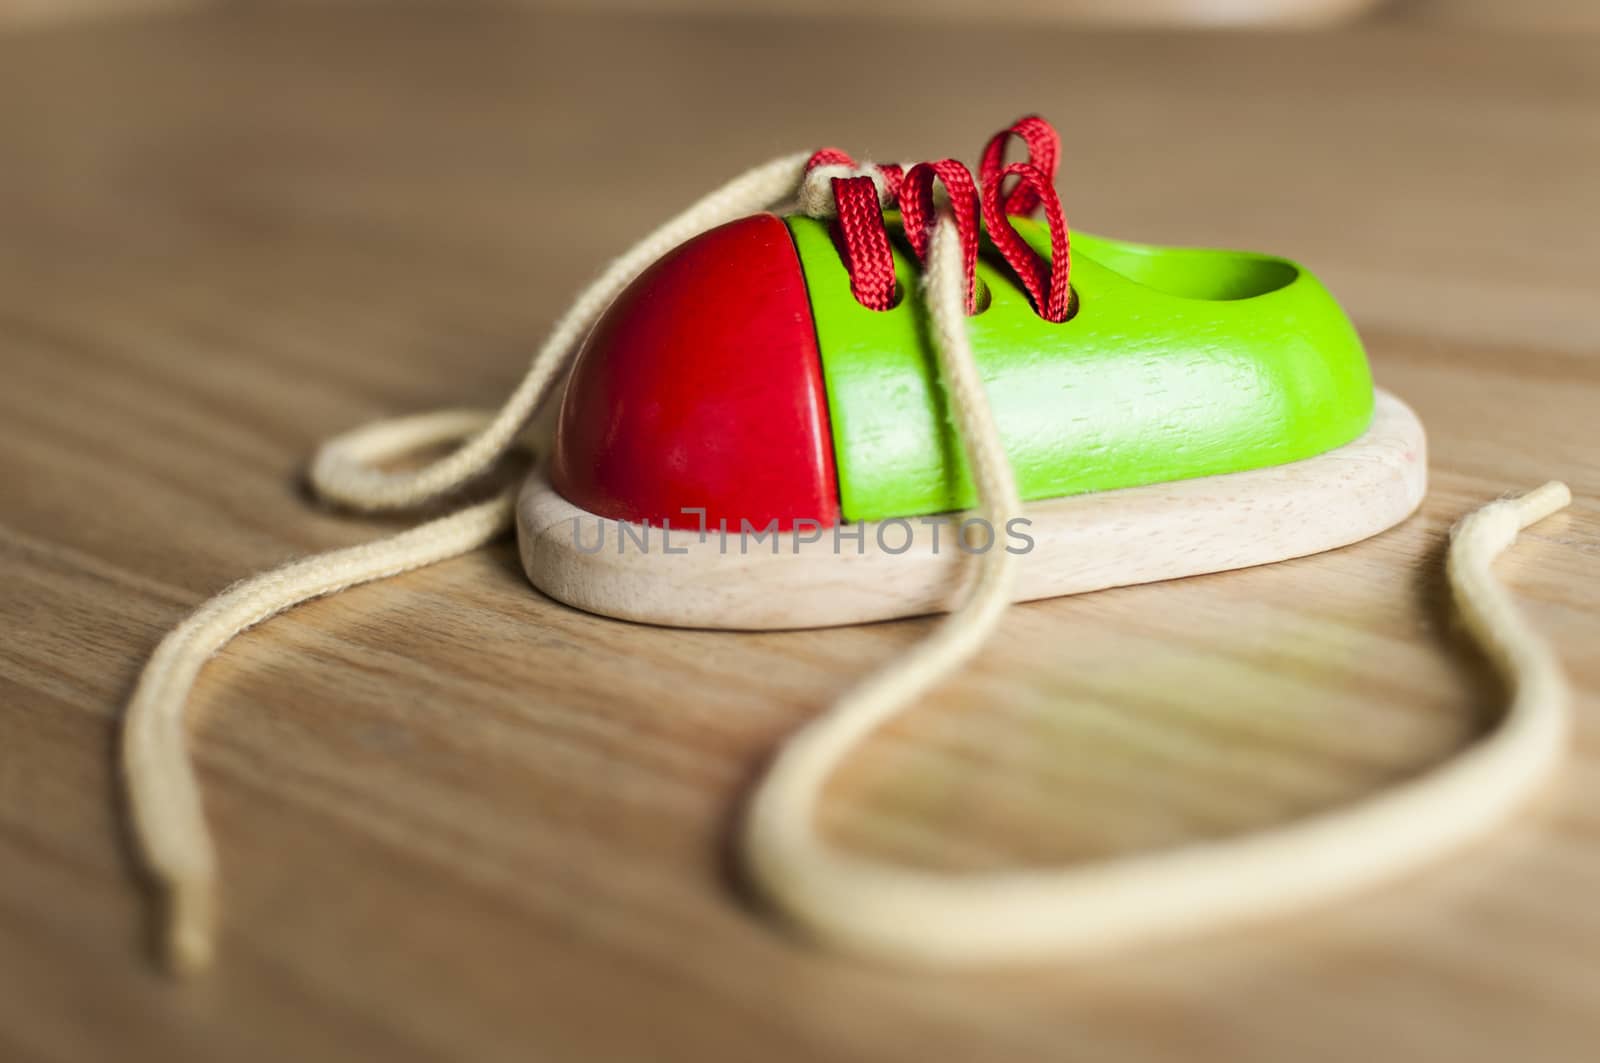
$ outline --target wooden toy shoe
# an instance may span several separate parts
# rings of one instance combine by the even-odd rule
[[[981,235],[976,189],[958,162],[828,180],[842,194],[831,216],[756,214],[703,233],[662,257],[620,295],[588,336],[567,385],[549,466],[532,474],[517,509],[523,563],[532,582],[551,596],[592,612],[664,624],[735,628],[775,628],[849,623],[945,609],[961,582],[962,559],[981,549],[1010,549],[1023,555],[1016,597],[1031,599],[1272,562],[1348,544],[1388,528],[1413,512],[1426,490],[1425,434],[1401,400],[1374,389],[1360,339],[1335,300],[1306,268],[1273,255],[1144,246],[1068,231],[1053,190],[1054,136],[1033,128],[1034,162],[999,169],[996,143],[986,152]],[[932,179],[939,178],[970,228],[968,333],[1026,509],[1025,523],[999,530],[958,515],[975,501],[930,350],[919,268]],[[842,152],[820,152],[811,170],[840,169]],[[1040,205],[1043,224],[1010,212]],[[1006,175],[1029,178],[1002,196]],[[903,198],[906,216],[881,207]]]

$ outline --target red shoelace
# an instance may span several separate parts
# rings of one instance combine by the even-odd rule
[[[979,295],[976,274],[981,229],[1018,278],[1037,312],[1048,321],[1063,322],[1071,315],[1070,243],[1067,223],[1053,183],[1059,160],[1059,136],[1050,124],[1038,116],[1027,116],[991,137],[982,153],[977,182],[964,164],[953,159],[919,163],[904,171],[897,165],[858,166],[846,152],[831,148],[816,151],[807,163],[807,174],[822,167],[851,171],[831,179],[838,238],[854,296],[863,305],[875,310],[888,310],[897,303],[893,253],[884,210],[899,208],[907,243],[919,261],[925,263],[936,218],[933,193],[935,181],[944,186],[960,237],[965,271],[968,314],[977,312]],[[1029,214],[1040,207],[1050,234],[1051,256],[1040,256],[1017,232],[1009,218]],[[1028,152],[1027,160],[1005,164],[1005,153],[1012,136],[1020,140]]]

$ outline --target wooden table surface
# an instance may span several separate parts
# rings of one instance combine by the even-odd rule
[[[315,6],[85,24],[0,38],[0,1049],[4,1059],[523,1059],[1433,1061],[1593,1059],[1600,1036],[1600,451],[1600,36],[1437,31],[1413,20],[1315,36],[1109,34],[969,25],[589,18]],[[1576,506],[1525,536],[1499,570],[1571,669],[1579,718],[1573,756],[1546,794],[1499,836],[1430,871],[1315,915],[1108,960],[959,976],[887,970],[814,952],[755,909],[730,870],[728,830],[765,755],[828,699],[923,632],[928,621],[763,636],[646,629],[573,613],[530,590],[508,545],[302,608],[239,639],[204,673],[195,696],[195,745],[225,878],[220,962],[211,979],[179,987],[155,973],[113,773],[114,726],[142,661],[169,625],[219,587],[291,556],[368,538],[391,526],[316,510],[299,487],[304,460],[321,438],[383,414],[498,401],[573,290],[638,233],[728,174],[779,152],[832,142],[880,159],[974,153],[989,131],[1032,108],[1053,117],[1068,142],[1061,187],[1074,224],[1132,238],[1259,247],[1293,255],[1321,273],[1363,328],[1379,381],[1412,402],[1431,431],[1433,490],[1419,517],[1339,553],[1248,571],[1017,607],[979,663],[857,758],[829,792],[828,828],[851,845],[946,868],[1076,860],[1247,830],[1349,800],[1447,756],[1492,720],[1500,695],[1450,633],[1438,570],[1446,527],[1470,506],[1556,476],[1572,483]]]

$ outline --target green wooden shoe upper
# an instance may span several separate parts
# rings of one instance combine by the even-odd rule
[[[1373,416],[1373,388],[1362,345],[1344,312],[1314,276],[1289,260],[1253,253],[1162,248],[1073,233],[1071,277],[1078,311],[1059,325],[1039,318],[1008,268],[980,256],[978,273],[988,304],[968,320],[972,342],[1023,498],[1038,499],[1238,471],[1302,459],[1343,445],[1363,433]],[[902,246],[894,248],[900,299],[892,309],[876,312],[857,303],[827,223],[796,215],[787,219],[804,275],[823,369],[843,518],[852,521],[914,516],[968,507],[975,501],[962,453],[947,414],[927,340],[918,266]],[[1013,218],[1019,232],[1040,254],[1049,254],[1048,234],[1037,224]]]

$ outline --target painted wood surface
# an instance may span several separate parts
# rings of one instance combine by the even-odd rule
[[[3,1059],[758,1059],[1501,1063],[1592,1059],[1600,1004],[1599,955],[1600,646],[1600,351],[1594,307],[1600,43],[1587,36],[1436,34],[1408,25],[1321,36],[1103,36],[1020,28],[893,27],[906,93],[815,77],[819,54],[850,70],[882,69],[891,37],[805,21],[742,27],[700,21],[539,18],[364,6],[169,17],[0,38],[0,1015]],[[1263,568],[1017,606],[977,666],[867,748],[829,790],[827,829],[851,845],[942,868],[1058,862],[1239,832],[1336,804],[1416,771],[1470,740],[1500,697],[1453,639],[1437,570],[1447,525],[1482,500],[1559,476],[1577,503],[1521,540],[1498,570],[1573,672],[1579,726],[1571,765],[1514,830],[1437,869],[1308,919],[1080,967],[915,977],[823,956],[774,930],[727,873],[727,837],[749,779],[776,743],[846,686],[920,635],[927,619],[794,633],[746,634],[618,625],[530,592],[512,544],[297,610],[230,645],[197,686],[194,744],[226,873],[223,962],[210,982],[179,991],[153,973],[111,773],[112,727],[140,664],[169,626],[211,592],[285,558],[390,530],[307,506],[299,478],[317,440],[379,415],[496,401],[572,291],[630,239],[729,173],[777,152],[832,142],[888,158],[938,158],[1032,107],[1055,116],[1069,139],[1062,188],[1074,223],[1135,238],[1281,249],[1319,272],[1363,329],[1380,383],[1413,404],[1429,430],[1432,484],[1418,516],[1352,548]]]
[[[834,447],[806,280],[784,221],[765,213],[718,226],[666,254],[614,300],[578,353],[563,396],[549,463],[550,483],[582,509],[619,520],[684,526],[689,508],[711,525],[747,520],[789,528],[798,520],[832,525],[840,516]]]

